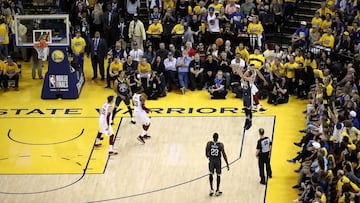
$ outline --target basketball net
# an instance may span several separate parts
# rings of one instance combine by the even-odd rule
[[[49,53],[48,43],[47,45],[46,39],[41,39],[40,41],[34,44],[34,47],[38,54],[38,59],[41,59],[42,61],[46,61]]]

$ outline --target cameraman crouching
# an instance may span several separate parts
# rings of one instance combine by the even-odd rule
[[[283,77],[276,77],[278,78],[274,78],[272,85],[270,87],[268,102],[269,104],[273,104],[275,105],[280,104],[287,103],[289,99],[288,88],[286,83],[286,79]]]
[[[220,70],[219,69],[214,80],[214,85],[210,86],[208,91],[211,95],[211,99],[225,99],[227,94],[226,85],[226,80],[224,76],[223,77],[223,72]]]

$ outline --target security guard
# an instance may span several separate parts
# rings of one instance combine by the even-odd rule
[[[257,147],[256,156],[258,158],[258,162],[260,177],[261,179],[260,184],[266,185],[265,179],[264,170],[264,163],[266,166],[266,170],[267,176],[268,178],[272,178],[272,173],[270,163],[270,159],[272,142],[269,137],[264,136],[264,130],[265,129],[261,128],[257,131],[259,131],[260,138],[257,143]]]

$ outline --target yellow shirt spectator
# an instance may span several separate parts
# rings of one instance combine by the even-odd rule
[[[147,31],[147,34],[156,35],[161,35],[163,32],[163,28],[162,24],[158,23],[154,24],[156,23],[154,23],[150,25]]]
[[[177,35],[181,35],[184,34],[185,31],[184,27],[185,26],[181,24],[177,24],[173,27],[172,32],[173,33]]]
[[[258,35],[262,34],[264,30],[262,25],[259,21],[258,23],[249,23],[247,30],[248,34],[251,34]]]
[[[329,7],[328,9],[326,6],[324,10],[320,8],[317,10],[319,12],[320,16],[325,16],[327,14],[331,14],[331,16],[334,16],[334,12],[329,9]]]
[[[323,18],[317,17],[313,17],[311,23],[313,27],[315,25],[320,28],[321,27],[322,27],[323,20],[321,19]]]
[[[250,54],[249,57],[248,64],[254,64],[255,68],[260,69],[265,62],[265,59],[263,55],[261,54]]]
[[[13,62],[12,65],[6,64],[5,63],[4,73],[10,73],[8,74],[19,73],[20,71],[20,69],[19,69],[17,64]]]
[[[9,44],[9,35],[7,29],[7,27],[5,23],[1,23],[3,24],[0,24],[0,44]]]
[[[305,59],[304,61],[304,57],[300,55],[301,56],[295,56],[295,63],[300,64],[301,62],[304,66]]]
[[[322,22],[322,24],[321,28],[322,32],[326,32],[328,28],[331,28],[332,22],[331,20],[329,21],[326,20]]]
[[[277,71],[281,76],[286,76],[286,69],[285,69],[283,64],[281,63],[280,63],[276,66],[275,62],[274,64],[273,62],[270,67],[270,71],[273,72]]]
[[[294,78],[295,76],[295,72],[298,67],[298,64],[295,62],[291,63],[289,62],[284,65],[284,66],[286,69],[286,77],[290,79]]]
[[[315,59],[311,60],[312,59],[305,59],[304,64],[304,66],[311,66],[313,70],[314,69],[317,69],[317,63]]]
[[[331,50],[334,46],[334,41],[335,39],[333,35],[331,33],[330,35],[326,33],[324,34],[323,34],[319,41],[320,41],[321,45],[327,48],[331,48]]]
[[[220,10],[223,6],[224,5],[220,3],[214,4],[216,3],[213,3],[209,5],[209,8],[212,7],[214,8],[214,12],[217,14],[221,13],[220,12]]]
[[[78,55],[84,52],[84,50],[86,45],[86,41],[81,37],[74,37],[71,41],[71,47],[74,54]]]
[[[147,63],[139,63],[137,69],[139,72],[140,73],[146,73],[151,72],[151,66],[150,64],[146,62]]]
[[[110,73],[112,76],[116,76],[120,74],[118,73],[123,70],[123,65],[117,57],[110,65]]]
[[[244,59],[245,62],[247,62],[249,58],[249,53],[246,48],[240,49],[238,46],[235,51],[235,53],[239,53],[241,54],[241,58]]]
[[[175,5],[175,0],[164,0],[163,3],[163,7],[165,11],[167,8],[171,8],[172,11],[174,11]]]
[[[6,63],[4,61],[0,60],[0,76],[2,74],[6,67]]]

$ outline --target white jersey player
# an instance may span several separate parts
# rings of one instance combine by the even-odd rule
[[[137,138],[140,142],[145,143],[144,139],[146,139],[151,138],[151,137],[147,135],[147,131],[150,126],[150,120],[147,114],[150,112],[150,109],[146,108],[145,103],[145,99],[142,95],[142,89],[139,89],[133,96],[132,98],[133,102],[135,115],[142,123],[143,130],[140,136]]]
[[[114,133],[111,125],[112,119],[112,115],[114,99],[114,96],[108,96],[107,99],[107,103],[104,103],[101,109],[100,110],[99,125],[99,129],[96,140],[95,144],[95,148],[101,146],[101,142],[100,142],[102,139],[101,135],[104,134],[108,136],[110,136],[109,141],[109,155],[114,155],[118,154],[117,152],[113,150],[113,147],[115,139]]]

